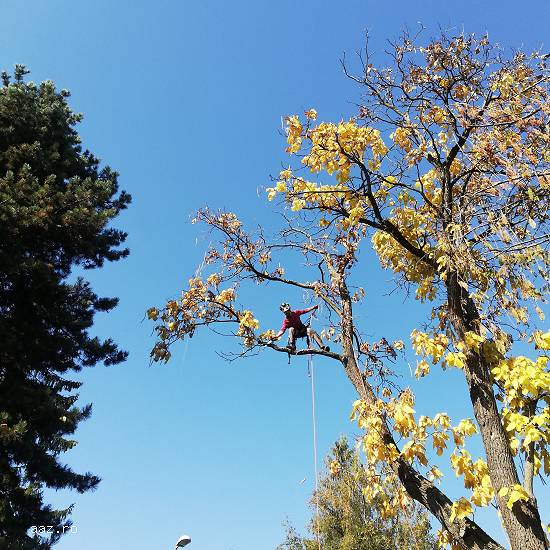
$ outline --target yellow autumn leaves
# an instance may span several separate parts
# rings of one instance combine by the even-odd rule
[[[516,484],[510,487],[502,487],[497,494],[501,497],[508,497],[507,503],[507,507],[511,510],[515,502],[522,500],[528,500],[529,496],[527,492],[522,485]]]
[[[542,355],[534,360],[523,356],[505,358],[499,350],[505,351],[498,342],[485,340],[482,336],[471,331],[465,333],[462,341],[457,342],[452,351],[448,337],[436,332],[429,334],[414,329],[411,335],[412,344],[417,354],[424,357],[417,364],[416,373],[417,379],[429,373],[430,365],[440,363],[444,366],[464,368],[468,353],[481,354],[492,365],[491,374],[502,390],[500,398],[504,403],[502,410],[502,419],[512,451],[515,455],[520,451],[527,452],[530,445],[534,444],[533,455],[536,474],[543,465],[546,476],[550,473],[550,454],[545,447],[550,441],[550,409],[541,397],[548,394],[550,387],[550,373],[548,369],[548,355]],[[545,350],[550,348],[550,332],[543,333],[539,331],[532,336],[537,348]],[[445,435],[434,435],[434,447],[437,447],[437,455],[441,454]],[[529,413],[527,411],[532,403],[540,403],[540,410]],[[462,444],[456,440],[457,432],[455,430],[455,441],[457,445]],[[466,431],[464,435],[472,435]]]
[[[470,498],[470,502],[479,507],[487,506],[494,498],[494,491],[490,479],[486,462],[479,457],[476,461],[472,461],[470,453],[465,449],[456,449],[451,455],[450,460],[457,477],[464,477],[464,488],[472,490],[472,494]]]
[[[469,515],[473,514],[473,509],[469,501],[462,496],[459,500],[453,503],[450,517],[449,519],[452,523],[456,518],[461,519]]]
[[[480,458],[474,460],[464,446],[466,438],[478,433],[477,427],[471,419],[463,419],[454,427],[446,413],[439,413],[432,418],[425,416],[415,419],[414,398],[410,390],[405,390],[396,398],[390,398],[387,402],[379,399],[374,407],[358,401],[353,404],[352,417],[366,433],[361,441],[369,465],[390,464],[398,455],[419,467],[428,467],[425,443],[430,439],[437,456],[441,456],[452,438],[455,447],[450,456],[450,463],[457,476],[463,478],[464,487],[472,492],[469,498],[462,497],[452,505],[450,521],[463,518],[473,513],[473,506],[481,507],[489,505],[495,496],[486,462]],[[550,474],[550,454],[545,448],[550,439],[550,416],[547,405],[537,412],[527,413],[525,407],[529,401],[548,394],[550,387],[550,374],[547,367],[548,359],[546,354],[534,360],[522,356],[506,358],[498,351],[499,344],[471,331],[465,333],[464,338],[455,345],[456,351],[449,351],[450,341],[446,335],[439,333],[428,334],[414,329],[411,335],[413,349],[432,363],[463,368],[468,353],[483,354],[493,365],[492,374],[504,390],[505,407],[502,412],[502,419],[514,452],[526,451],[532,443],[535,474],[543,466],[546,475]],[[506,505],[511,509],[516,501],[528,499],[528,494],[520,484],[499,489],[499,497],[507,497]],[[400,451],[394,446],[385,446],[381,435],[383,418],[388,420],[392,429],[404,440]],[[550,349],[550,332],[537,332],[532,337],[538,349]],[[430,480],[439,479],[442,474],[435,465],[425,473]],[[424,358],[417,368],[417,375],[427,374],[429,363]]]
[[[240,330],[245,331],[246,329],[250,329],[254,330],[259,328],[259,321],[254,317],[252,311],[246,310],[239,314],[239,320]]]
[[[503,423],[510,441],[511,448],[515,454],[520,450],[526,451],[533,444],[535,472],[538,472],[543,463],[546,476],[550,473],[550,455],[545,447],[550,441],[550,410],[545,400],[550,388],[550,373],[548,369],[548,355],[545,353],[534,360],[523,356],[503,358],[495,362],[491,372],[495,379],[503,389],[502,398],[505,404],[502,414]],[[550,331],[543,333],[538,331],[532,336],[537,348],[545,351],[550,349]],[[539,402],[547,405],[537,410],[536,406]]]
[[[158,340],[151,352],[152,361],[167,361],[171,358],[170,345],[176,340],[191,337],[198,326],[212,324],[219,321],[235,323],[236,327],[235,335],[242,338],[244,345],[250,347],[255,343],[256,339],[255,331],[259,329],[259,322],[251,311],[246,309],[241,311],[235,306],[236,292],[235,287],[219,288],[224,279],[220,273],[211,273],[205,281],[200,277],[191,277],[188,282],[188,289],[183,291],[180,299],[168,301],[163,309],[152,307],[147,310],[147,318],[158,323],[155,328]],[[234,220],[226,216],[223,221],[234,224]]]
[[[465,488],[472,490],[471,502],[477,506],[485,506],[493,499],[494,495],[485,462],[481,459],[473,462],[469,454],[463,447],[465,438],[477,434],[477,428],[471,419],[461,420],[456,426],[452,426],[449,416],[444,413],[439,413],[432,418],[423,415],[415,420],[414,399],[411,390],[405,390],[396,398],[392,398],[388,401],[378,400],[374,406],[359,400],[353,404],[351,417],[365,433],[361,440],[362,447],[366,455],[367,465],[372,469],[384,464],[389,465],[400,456],[413,465],[428,467],[425,444],[430,437],[437,455],[441,456],[452,436],[456,448],[451,455],[451,464],[457,475],[464,477]],[[393,445],[385,444],[382,424],[385,418],[390,421],[392,429],[402,437],[409,439],[404,442],[400,451]],[[432,466],[425,474],[431,479],[439,479],[443,476],[437,466]],[[468,508],[462,505],[456,510],[457,518]]]
[[[267,188],[268,199],[273,200],[279,192],[284,194],[293,211],[300,211],[310,204],[325,209],[334,208],[341,200],[350,211],[350,215],[346,223],[348,227],[357,224],[363,215],[363,208],[359,196],[354,196],[346,185],[355,162],[363,160],[365,151],[369,150],[372,156],[369,162],[372,168],[378,166],[382,157],[389,151],[378,130],[357,124],[355,120],[342,121],[336,124],[323,122],[315,126],[310,125],[317,119],[317,113],[313,108],[305,112],[307,123],[305,127],[296,114],[286,118],[287,152],[293,154],[301,151],[305,139],[308,143],[308,150],[301,162],[310,169],[310,173],[318,173],[323,170],[336,178],[337,183],[333,185],[321,185],[293,175],[292,170],[285,170],[280,173],[280,179],[274,187]]]

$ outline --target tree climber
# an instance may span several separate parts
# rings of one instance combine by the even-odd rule
[[[329,346],[324,346],[320,337],[314,330],[303,324],[300,318],[301,315],[317,310],[318,304],[308,309],[292,311],[290,306],[287,302],[280,305],[280,310],[284,313],[285,317],[280,331],[275,335],[274,340],[278,340],[283,335],[287,328],[289,329],[289,335],[288,346],[290,350],[295,351],[296,347],[296,339],[306,337],[308,342],[308,349],[310,345],[310,339],[313,338],[321,350],[325,351],[329,351]]]

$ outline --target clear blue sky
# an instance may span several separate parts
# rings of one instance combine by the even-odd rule
[[[133,205],[116,223],[129,232],[130,258],[90,275],[98,294],[120,296],[120,306],[111,314],[97,318],[96,333],[111,336],[131,353],[127,363],[113,368],[98,367],[83,374],[82,402],[94,402],[94,416],[77,430],[78,446],[64,457],[75,469],[97,472],[104,479],[96,492],[84,495],[61,493],[52,496],[57,504],[76,503],[73,519],[79,533],[67,535],[58,549],[169,550],[180,534],[191,534],[195,550],[272,550],[283,538],[282,522],[287,516],[301,531],[309,516],[307,501],[313,484],[309,380],[304,359],[287,366],[285,357],[268,355],[229,365],[215,355],[227,342],[209,334],[199,335],[166,366],[148,367],[148,353],[153,341],[144,310],[177,294],[200,261],[209,238],[189,222],[189,215],[204,204],[235,210],[251,224],[274,219],[262,193],[256,193],[285,162],[280,116],[315,107],[323,119],[338,119],[352,114],[360,91],[342,76],[339,60],[344,51],[351,55],[363,46],[364,30],[371,31],[371,44],[381,61],[385,40],[396,36],[405,25],[414,30],[419,20],[435,34],[438,27],[480,33],[488,31],[490,38],[515,48],[549,47],[549,0],[534,0],[526,4],[504,0],[448,2],[290,1],[87,0],[4,0],[0,6],[0,45],[2,70],[22,62],[32,70],[32,80],[51,79],[72,92],[71,106],[86,115],[80,129],[85,145],[121,173],[121,185],[133,195]],[[398,295],[387,296],[389,275],[373,265],[366,268],[368,298],[360,315],[364,330],[374,337],[406,338],[423,313],[415,303],[404,303]],[[355,433],[348,419],[353,394],[345,378],[330,362],[316,361],[319,449],[322,457],[339,435]],[[414,383],[406,365],[401,367],[404,384],[413,383],[423,413],[445,410],[457,418],[466,400],[465,383],[458,372],[436,373],[420,385]],[[251,297],[264,326],[279,326],[278,295],[272,291]],[[495,536],[504,540],[495,519],[479,516]],[[460,484],[450,479],[450,497],[465,494]],[[283,296],[299,306],[300,293]],[[550,501],[547,489],[539,494],[539,502]]]

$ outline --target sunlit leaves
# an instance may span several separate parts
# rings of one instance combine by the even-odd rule
[[[521,485],[517,484],[510,487],[502,487],[498,493],[499,497],[507,497],[507,501],[506,505],[511,510],[516,502],[529,499],[529,496],[525,489]]]
[[[473,509],[469,501],[462,496],[457,502],[453,503],[452,508],[451,514],[449,520],[452,523],[455,519],[461,519],[466,517],[469,515],[473,514]]]
[[[283,169],[266,190],[269,201],[279,199],[288,226],[275,246],[268,245],[263,233],[252,239],[233,214],[204,212],[197,217],[224,235],[220,246],[207,254],[206,265],[217,263],[215,278],[193,283],[184,296],[186,302],[150,310],[148,316],[158,324],[160,358],[175,338],[191,335],[197,326],[226,322],[246,346],[264,345],[274,334],[268,330],[258,336],[259,322],[247,305],[237,305],[237,286],[248,279],[255,282],[276,281],[306,289],[324,300],[337,320],[322,330],[322,336],[346,348],[345,369],[349,376],[353,362],[359,363],[360,375],[350,376],[361,394],[360,383],[373,389],[373,399],[354,403],[352,416],[364,434],[359,442],[371,471],[384,472],[368,491],[384,495],[384,478],[397,463],[416,468],[436,480],[442,472],[429,459],[450,455],[451,466],[471,493],[453,504],[450,521],[460,521],[473,512],[473,506],[486,506],[495,500],[493,488],[502,486],[482,458],[472,458],[464,445],[480,429],[485,447],[495,444],[486,426],[501,428],[501,451],[515,467],[508,451],[532,458],[536,472],[550,472],[548,451],[550,385],[547,355],[513,356],[512,341],[530,339],[540,351],[550,349],[550,334],[531,327],[533,313],[544,319],[543,305],[548,291],[548,220],[550,209],[550,156],[548,71],[540,57],[517,54],[507,60],[484,38],[461,36],[439,38],[422,47],[408,39],[395,45],[393,70],[368,65],[359,80],[368,92],[357,116],[338,121],[319,121],[315,109],[285,118],[288,159],[296,165]],[[390,270],[397,285],[432,307],[425,324],[411,332],[412,346],[418,357],[415,375],[424,378],[435,365],[462,369],[472,398],[498,399],[497,407],[473,406],[477,422],[466,418],[455,425],[446,413],[416,416],[413,392],[387,382],[385,364],[398,361],[398,344],[364,342],[352,310],[363,299],[369,281],[353,281],[354,288],[346,286],[365,247],[372,247],[383,268]],[[290,248],[302,256],[315,273],[313,284],[283,280],[285,270],[276,260],[277,252]],[[383,497],[383,514],[393,513],[392,498]],[[342,328],[348,320],[352,325],[345,342]],[[370,384],[376,375],[383,381],[376,388]],[[491,422],[484,422],[483,414],[491,414]],[[350,302],[345,316],[341,304]],[[516,492],[514,503],[523,500]]]

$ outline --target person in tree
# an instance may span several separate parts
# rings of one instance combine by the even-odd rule
[[[293,311],[288,303],[282,303],[279,308],[285,316],[280,330],[275,336],[274,340],[278,340],[284,333],[289,328],[289,335],[288,346],[293,352],[296,348],[296,339],[306,337],[308,341],[308,348],[312,337],[322,351],[329,351],[329,347],[324,345],[319,335],[312,329],[303,324],[300,317],[317,309],[318,305],[306,309]]]

